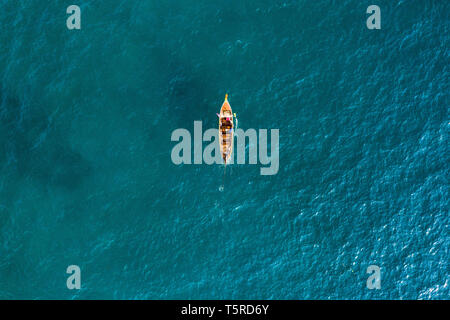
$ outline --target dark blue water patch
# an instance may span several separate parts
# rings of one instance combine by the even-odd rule
[[[52,120],[37,103],[24,103],[4,90],[2,90],[1,126],[3,131],[2,136],[2,160],[4,166],[10,166],[15,169],[20,177],[25,178],[30,177],[38,180],[44,185],[48,184],[72,190],[77,187],[90,172],[90,166],[78,153],[73,151],[64,141],[57,130],[53,127]],[[51,145],[48,141],[52,141]]]

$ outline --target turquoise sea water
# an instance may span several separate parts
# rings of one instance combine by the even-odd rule
[[[444,0],[378,1],[265,1],[184,1],[73,1],[1,0],[0,13],[0,298],[5,299],[347,299],[449,299],[449,94],[450,2]],[[232,165],[228,170],[225,192],[219,192],[223,168],[218,165],[174,165],[171,160],[171,132],[179,127],[193,131],[193,120],[202,120],[204,128],[216,127],[219,109],[226,92],[242,129],[276,128],[280,130],[280,170],[276,176],[260,176],[260,165]],[[82,9],[82,30],[66,29],[66,7],[77,3]],[[366,8],[373,3],[381,7],[381,30],[366,29]],[[81,266],[81,290],[66,289],[66,267],[73,264]],[[381,268],[381,290],[366,289],[367,267],[373,263]]]

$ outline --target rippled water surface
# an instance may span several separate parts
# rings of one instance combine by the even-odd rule
[[[82,30],[66,29],[68,1],[4,0],[0,3],[0,236],[0,298],[65,299],[223,299],[449,299],[449,156],[448,139],[450,2],[437,0],[377,1],[381,9],[381,30],[366,29],[366,9],[374,1],[307,1],[303,0],[200,1],[76,1],[82,12]],[[280,168],[277,175],[260,176],[260,165],[233,165],[228,168],[224,192],[219,192],[223,169],[220,165],[174,165],[171,160],[171,132],[179,127],[193,131],[193,120],[202,120],[204,129],[218,126],[216,116],[226,92],[242,129],[276,128],[280,130]],[[82,290],[66,289],[66,267],[73,264],[81,267]],[[381,268],[381,290],[366,289],[367,267],[374,264]]]

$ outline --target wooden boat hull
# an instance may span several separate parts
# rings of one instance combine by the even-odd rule
[[[225,100],[221,108],[219,116],[219,133],[220,149],[222,158],[225,164],[227,164],[232,156],[233,148],[233,133],[234,135],[233,115],[231,107],[227,99],[227,94]]]

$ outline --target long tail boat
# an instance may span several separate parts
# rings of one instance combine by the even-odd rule
[[[231,107],[228,101],[228,94],[226,94],[225,99],[221,108],[219,116],[219,135],[220,147],[222,158],[225,164],[226,165],[232,155],[233,149],[233,115]]]

